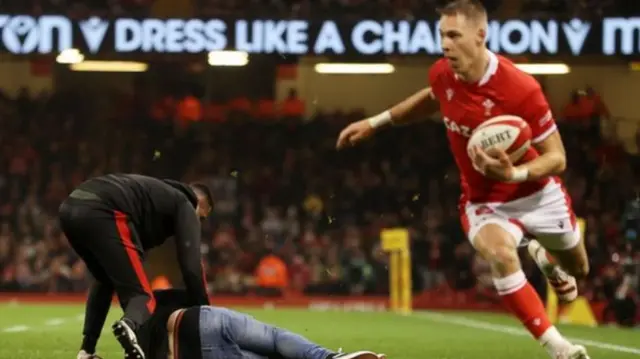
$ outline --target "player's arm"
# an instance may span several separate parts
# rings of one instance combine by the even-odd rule
[[[516,167],[516,170],[527,171],[527,180],[536,180],[538,179],[562,174],[566,168],[566,154],[560,134],[557,129],[545,139],[538,143],[535,143],[534,146],[540,155],[540,156],[531,161]]]
[[[348,145],[353,145],[373,135],[379,129],[391,125],[401,125],[425,119],[438,110],[438,104],[433,93],[432,88],[426,88],[421,90],[389,109],[375,116],[353,123],[348,126],[340,133],[337,143],[337,149],[346,147]]]
[[[532,143],[534,147],[538,152],[540,156],[531,161],[516,167],[514,172],[516,172],[516,177],[520,176],[532,181],[550,176],[559,175],[566,169],[566,155],[563,142],[548,104],[541,90],[537,88],[531,95],[526,98],[525,103],[526,109],[525,114],[532,131]]]
[[[441,75],[443,74],[444,62],[438,62],[429,69],[428,75],[430,87],[424,88],[397,104],[388,110],[367,120],[373,129],[391,124],[400,125],[412,123],[424,120],[430,117],[439,110],[438,96],[440,96],[436,88],[441,88],[442,84]]]
[[[427,119],[439,109],[437,90],[434,92],[434,87],[441,83],[437,80],[442,72],[443,64],[442,62],[431,67],[429,74],[429,82],[431,87],[424,88],[387,110],[379,114],[369,118],[355,122],[346,127],[339,135],[336,147],[340,149],[350,145],[354,145],[373,135],[378,129],[392,125],[403,125]]]
[[[175,221],[175,240],[177,248],[177,256],[187,290],[195,302],[199,305],[209,305],[209,299],[206,288],[206,283],[202,266],[201,258],[200,237],[200,224],[196,213],[193,207],[188,201],[184,200],[178,206]]]
[[[367,119],[369,123],[374,129],[388,125],[400,125],[412,123],[425,120],[438,111],[439,105],[431,87],[420,90],[404,100],[382,113]]]
[[[439,110],[439,102],[436,100],[442,96],[439,89],[442,88],[442,81],[440,77],[446,64],[443,62],[438,62],[429,70],[429,83],[431,87],[424,88],[387,110],[379,114],[369,118],[352,123],[340,132],[336,146],[339,149],[354,145],[372,136],[378,129],[392,125],[403,125],[426,119]]]

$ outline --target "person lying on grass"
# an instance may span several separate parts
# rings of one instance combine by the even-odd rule
[[[332,351],[293,332],[261,322],[251,316],[225,308],[213,306],[193,306],[185,289],[154,290],[157,306],[150,320],[139,329],[137,334],[140,346],[147,355],[147,359],[386,359],[385,355],[369,351],[358,351],[347,353]],[[76,359],[99,359],[97,355],[81,351]]]

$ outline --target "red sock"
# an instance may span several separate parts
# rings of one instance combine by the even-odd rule
[[[533,336],[535,339],[539,339],[552,325],[547,317],[544,305],[534,288],[530,285],[525,276],[524,272],[520,271],[504,278],[500,278],[494,279],[494,284],[505,306],[514,314]]]

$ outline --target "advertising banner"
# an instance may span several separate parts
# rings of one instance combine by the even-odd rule
[[[348,22],[330,19],[322,21],[292,20],[220,19],[187,19],[125,18],[107,19],[95,17],[83,20],[75,20],[62,15],[48,15],[40,16],[0,14],[0,51],[23,55],[34,54],[54,54],[68,48],[77,48],[86,54],[107,53],[133,54],[140,53],[177,54],[200,53],[229,49],[264,54],[297,55],[437,55],[442,52],[437,20],[393,21],[364,20]],[[592,22],[578,19],[564,20],[521,20],[491,21],[489,25],[488,45],[491,50],[508,55],[536,54],[547,55],[636,55],[640,53],[640,17],[634,18],[606,18]]]

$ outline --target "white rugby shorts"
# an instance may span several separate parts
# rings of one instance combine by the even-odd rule
[[[576,247],[582,239],[571,204],[569,196],[562,185],[556,181],[550,181],[543,189],[531,195],[511,201],[502,203],[469,203],[463,204],[462,222],[463,228],[472,244],[479,230],[486,224],[496,224],[512,235],[517,245],[520,245],[524,238],[535,238],[544,247],[551,250],[566,250]]]

